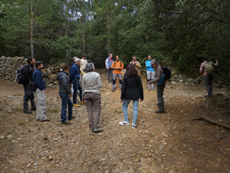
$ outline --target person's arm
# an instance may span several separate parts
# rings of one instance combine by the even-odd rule
[[[63,84],[64,88],[68,95],[72,94],[71,93],[70,87],[67,75],[66,77],[63,77],[62,81],[63,79]]]
[[[98,87],[101,88],[102,86],[102,82],[101,81],[100,74],[97,79]]]
[[[155,71],[156,74],[154,78],[155,79],[150,80],[150,83],[157,83],[161,80],[163,72],[164,71],[160,68],[157,68],[156,73]]]
[[[140,77],[139,80],[139,85],[140,93],[140,97],[141,101],[144,100],[143,87]]]
[[[126,85],[126,77],[124,76],[122,84],[122,88],[121,95],[120,99],[123,100],[125,95]]]
[[[147,60],[145,63],[145,64],[147,68],[150,68],[151,66],[151,62],[150,64]]]
[[[70,70],[70,76],[69,74],[70,82],[71,83],[72,83],[74,78],[74,76],[76,73],[77,67],[73,67],[73,65]]]
[[[218,60],[216,60],[216,63],[212,63],[212,64],[214,67],[218,66]]]
[[[42,83],[43,77],[42,79],[42,74],[37,72],[36,71],[35,78],[36,81],[34,81],[37,85],[38,88],[42,91],[43,90]]]
[[[115,67],[115,63],[113,62],[111,66],[111,69],[117,69]]]
[[[85,90],[85,86],[84,77],[86,75],[83,75],[82,80],[82,92],[83,94]]]
[[[109,68],[108,61],[108,57],[105,62],[106,64],[106,68],[108,69]]]
[[[121,63],[121,68],[119,69],[124,69],[124,65],[122,61]]]
[[[199,70],[201,74],[203,74],[204,68],[204,64],[203,62],[200,66],[200,69]]]
[[[141,67],[141,66],[139,62],[137,60],[135,65],[139,70]]]

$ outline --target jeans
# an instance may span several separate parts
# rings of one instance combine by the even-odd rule
[[[31,105],[32,108],[36,108],[36,106],[34,100],[34,92],[31,90],[29,90],[29,83],[25,83],[24,85],[23,83],[24,91],[23,106],[24,110],[28,110],[28,102],[30,99]]]
[[[165,86],[166,85],[157,85],[157,96],[159,109],[164,111],[164,103],[163,94]]]
[[[73,104],[71,100],[68,95],[69,94],[59,94],[62,100],[62,104],[61,115],[61,122],[63,123],[67,121],[67,112],[66,114],[67,105],[68,103],[68,120],[71,120],[72,118],[72,112]]]
[[[79,81],[79,79],[74,79],[73,84],[73,91],[74,89],[73,98],[73,102],[75,105],[77,98],[78,90],[79,88],[80,94],[80,100],[82,103],[82,89],[81,85]]]
[[[113,77],[113,70],[110,68],[108,69],[107,70],[108,82],[111,83],[112,83]]]
[[[139,99],[137,100],[133,100],[133,123],[136,124],[136,122],[138,114],[138,107]],[[122,108],[123,110],[124,117],[124,121],[127,121],[128,123],[128,111],[127,109],[129,104],[131,100],[123,100]]]
[[[204,79],[204,81],[205,87],[208,93],[208,96],[212,96],[212,84],[213,76],[210,74],[208,74],[203,77]]]

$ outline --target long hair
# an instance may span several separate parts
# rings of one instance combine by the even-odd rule
[[[138,72],[135,66],[136,65],[131,64],[130,63],[127,67],[125,75],[129,77],[131,77],[136,76]]]

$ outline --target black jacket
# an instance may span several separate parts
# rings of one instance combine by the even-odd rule
[[[22,71],[23,75],[24,74],[26,81],[25,79],[25,83],[29,83],[30,80],[32,83],[33,79],[33,77],[34,67],[33,69],[34,66],[30,64],[26,64],[28,65],[25,65]]]
[[[59,93],[62,94],[71,94],[70,85],[68,78],[67,73],[63,71],[59,72],[57,75],[57,77],[59,84],[60,89],[59,87]]]
[[[143,88],[141,80],[139,75],[137,75],[133,77],[129,77],[125,75],[124,74],[122,86],[121,99],[130,100],[136,100],[140,98],[142,100],[144,99],[143,90]]]

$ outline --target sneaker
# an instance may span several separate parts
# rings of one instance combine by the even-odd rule
[[[76,103],[74,103],[73,106],[78,107],[82,106]]]
[[[91,132],[94,132],[94,128],[93,125],[90,129]]]
[[[103,129],[94,127],[93,131],[94,133],[98,133],[103,131]]]
[[[165,113],[164,110],[157,110],[159,111],[155,111],[155,113]]]
[[[113,93],[115,90],[115,88],[113,88],[112,91]]]
[[[32,111],[31,111],[27,109],[22,111],[27,114],[32,114]]]
[[[137,124],[132,123],[132,129],[136,129],[137,125]]]
[[[152,90],[150,89],[152,88],[148,87],[148,91]]]
[[[123,125],[129,126],[129,122],[125,121],[121,121],[123,122],[119,122],[119,125],[125,126]]]
[[[155,90],[155,87],[152,87],[152,90]]]
[[[61,124],[65,125],[71,125],[71,123],[67,121]]]

